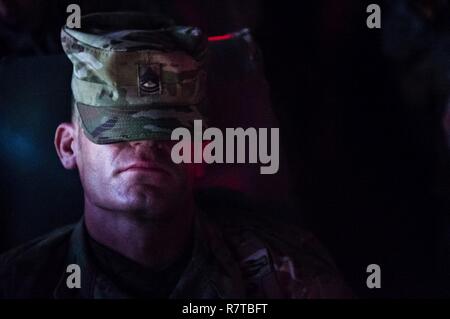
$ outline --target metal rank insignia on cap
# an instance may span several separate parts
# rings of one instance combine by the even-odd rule
[[[161,71],[160,73],[161,65],[159,64],[149,64],[145,65],[139,64],[138,67],[138,93],[140,97],[144,96],[157,95],[161,94],[161,84],[160,77]]]

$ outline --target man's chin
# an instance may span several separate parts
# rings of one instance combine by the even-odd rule
[[[135,190],[126,195],[125,201],[121,203],[122,210],[139,215],[153,217],[161,216],[166,215],[169,210],[170,212],[170,204],[168,200],[164,197],[165,192],[158,188],[148,186],[137,190]]]

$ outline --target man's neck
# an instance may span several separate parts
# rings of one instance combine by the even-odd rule
[[[190,246],[193,239],[193,223],[195,211],[195,205],[193,204],[182,207],[180,211],[169,215],[173,218],[163,219],[144,219],[137,217],[132,213],[124,212],[108,211],[92,205],[86,199],[85,204],[85,222],[89,235],[96,241],[143,266],[157,270],[165,268],[180,257]]]

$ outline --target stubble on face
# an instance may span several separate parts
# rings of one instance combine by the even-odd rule
[[[171,161],[170,152],[173,143],[169,141],[156,142],[152,141],[127,142],[101,145],[94,144],[85,136],[80,128],[77,133],[76,149],[78,153],[77,164],[85,195],[86,204],[96,208],[117,213],[124,213],[139,219],[162,220],[171,218],[186,206],[188,201],[192,200],[192,175],[191,168],[184,164],[177,165]]]

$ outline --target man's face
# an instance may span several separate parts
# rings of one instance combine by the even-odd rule
[[[195,171],[194,164],[174,164],[170,157],[171,149],[175,142],[169,141],[144,141],[126,142],[102,145],[94,144],[86,137],[81,128],[76,127],[74,142],[72,146],[76,155],[76,164],[84,190],[86,200],[96,207],[108,210],[134,213],[143,218],[166,218],[168,213],[175,211],[187,201],[192,194],[192,188]]]

